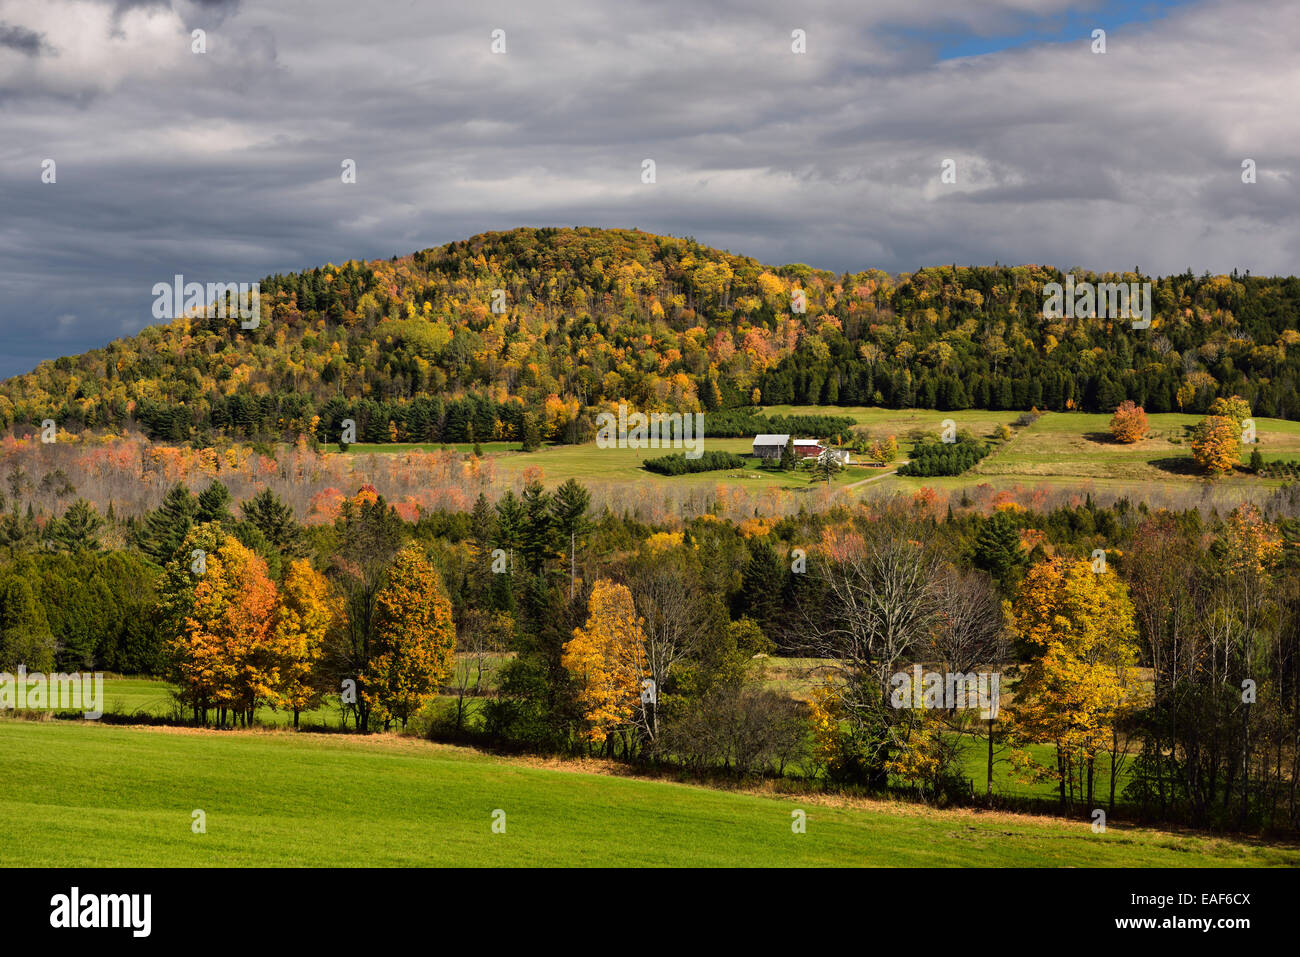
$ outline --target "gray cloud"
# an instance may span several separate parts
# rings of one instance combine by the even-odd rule
[[[5,48],[17,51],[28,56],[33,56],[52,53],[53,51],[46,43],[43,35],[20,26],[13,26],[0,21],[0,48]]]
[[[334,261],[401,254],[482,231],[524,225],[632,226],[683,235],[771,262],[802,262],[837,270],[877,267],[899,272],[934,263],[1047,262],[1069,267],[1292,273],[1300,245],[1296,192],[1300,123],[1289,100],[1300,79],[1290,38],[1300,34],[1300,10],[1261,1],[1192,3],[1152,22],[1111,28],[1106,55],[1091,54],[1086,37],[935,63],[926,30],[1015,33],[1022,13],[1056,15],[1074,6],[1062,0],[971,0],[938,14],[908,0],[871,4],[833,0],[808,13],[779,2],[661,0],[635,7],[584,0],[461,4],[321,2],[230,4],[0,0],[0,20],[46,40],[60,55],[36,58],[0,46],[0,190],[6,198],[0,240],[0,375],[24,371],[38,360],[97,345],[150,323],[151,286],[179,272],[200,281],[246,280]],[[943,159],[957,160],[958,184],[938,182]],[[807,30],[808,54],[790,53],[790,32]],[[1258,162],[1258,184],[1239,181],[1243,158]],[[508,54],[490,53],[490,32],[505,29]],[[357,162],[357,184],[339,181],[343,159]],[[644,158],[657,162],[657,183],[639,182]],[[207,53],[191,53],[193,29],[207,30]],[[57,161],[57,183],[40,182],[45,158]]]

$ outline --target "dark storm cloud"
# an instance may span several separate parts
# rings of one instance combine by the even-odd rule
[[[901,271],[932,263],[1047,262],[1065,266],[1290,273],[1300,248],[1296,195],[1300,124],[1288,99],[1300,76],[1289,38],[1300,33],[1300,12],[1267,2],[1203,2],[1111,30],[1106,55],[1091,54],[1087,36],[936,63],[934,35],[1015,36],[1025,15],[1053,16],[1090,5],[1059,0],[971,0],[939,13],[908,0],[833,0],[803,12],[780,0],[665,0],[637,5],[575,0],[457,4],[299,0],[258,3],[0,0],[0,19],[57,56],[0,43],[0,375],[24,371],[38,360],[88,348],[150,324],[151,286],[178,273],[199,281],[236,281],[353,258],[389,257],[488,230],[524,225],[630,226],[687,236],[770,262]],[[1242,185],[1239,164],[1248,156],[1258,162],[1258,184]],[[507,54],[489,52],[491,30],[506,30]],[[807,31],[807,54],[791,54],[791,30]],[[940,163],[957,163],[957,185],[939,183]],[[357,162],[356,185],[339,180],[345,158]],[[655,160],[657,183],[640,183],[641,162]],[[57,182],[40,181],[45,159],[57,163]],[[205,30],[206,53],[192,53],[193,30]]]
[[[19,26],[12,26],[0,20],[0,48],[6,48],[17,51],[29,56],[52,53],[52,49],[45,43],[44,37],[40,34]]]

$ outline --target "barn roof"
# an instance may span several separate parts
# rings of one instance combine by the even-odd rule
[[[755,436],[753,444],[756,446],[778,445],[785,446],[790,438],[789,434],[760,434]]]

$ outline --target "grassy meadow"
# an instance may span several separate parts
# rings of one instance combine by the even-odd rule
[[[500,758],[412,738],[110,727],[90,723],[1,719],[0,774],[11,784],[0,798],[0,866],[510,866],[1174,866],[1300,866],[1300,849],[1133,828],[1113,820],[1104,834],[1094,834],[1088,823],[990,812],[942,811],[901,804],[735,792],[597,773],[554,762]],[[806,834],[792,833],[796,810],[807,812]],[[192,832],[193,811],[205,814],[206,834]],[[505,812],[505,833],[493,833],[494,812]]]
[[[105,680],[105,709],[114,724],[130,723],[133,717],[143,723],[174,717],[173,685],[156,678],[107,676]],[[821,659],[775,657],[765,661],[766,687],[803,700],[810,700],[814,687],[824,682],[831,673]],[[1053,802],[1057,795],[1051,781],[1029,781],[1012,773],[1005,750],[998,741],[995,757],[994,791],[997,796]],[[972,781],[976,794],[984,793],[987,775],[986,737],[966,736],[958,758],[958,770]],[[342,720],[335,700],[329,698],[321,708],[301,713],[300,721],[303,731],[340,729]],[[262,707],[256,713],[256,725],[268,729],[291,729],[293,713]],[[435,714],[446,720],[456,706],[455,697],[445,694],[434,699],[421,714],[420,727]],[[1104,800],[1109,789],[1110,769],[1108,754],[1097,759],[1097,793]],[[472,723],[488,697],[468,697],[465,701],[465,721]],[[1054,753],[1049,745],[1030,745],[1028,749],[1040,762],[1051,763]],[[1131,762],[1122,766],[1116,790],[1122,805],[1123,791]],[[499,662],[493,661],[488,665],[485,690],[490,695],[496,687],[492,675]],[[790,769],[792,774],[809,773],[812,769],[795,763]],[[1014,700],[1013,685],[1003,690],[1003,701]],[[468,659],[459,660],[457,668],[463,671],[471,667]]]
[[[1149,415],[1148,437],[1129,446],[1113,442],[1108,431],[1109,415],[1068,412],[1047,413],[1027,427],[1013,427],[1020,412],[975,410],[953,412],[852,407],[792,406],[765,406],[767,414],[817,414],[846,416],[880,436],[895,434],[900,444],[900,460],[885,469],[854,465],[835,478],[835,486],[912,491],[923,486],[951,490],[985,483],[997,488],[1016,486],[1089,487],[1101,490],[1200,489],[1207,483],[1192,460],[1188,431],[1201,416],[1174,413]],[[498,476],[508,480],[521,477],[526,468],[541,468],[545,484],[551,487],[568,479],[648,484],[652,487],[696,487],[723,484],[739,487],[797,490],[823,485],[808,471],[786,473],[764,470],[751,463],[744,468],[679,476],[660,476],[642,469],[641,461],[673,450],[599,449],[594,442],[577,446],[555,445],[525,455],[514,442],[483,443],[483,453],[492,460]],[[905,460],[910,444],[906,436],[914,430],[938,433],[945,418],[995,445],[992,453],[968,473],[953,477],[908,478],[894,475],[894,468]],[[1266,462],[1300,459],[1300,422],[1257,418],[1258,449]],[[1219,489],[1260,492],[1281,486],[1283,479],[1258,477],[1241,470],[1214,482]],[[352,445],[348,453],[357,455],[439,449],[438,445]],[[705,449],[745,454],[752,448],[751,438],[707,438],[707,417]],[[1011,427],[1012,437],[1005,442],[995,439],[1000,425]],[[1243,445],[1242,464],[1249,458],[1250,448]],[[468,453],[472,447],[463,444],[455,450]]]

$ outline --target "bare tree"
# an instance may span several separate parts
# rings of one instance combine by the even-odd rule
[[[647,688],[639,714],[644,731],[653,747],[659,736],[659,714],[657,698],[675,664],[690,655],[696,646],[706,612],[702,593],[684,569],[675,564],[656,559],[641,559],[628,569],[627,582],[637,613],[643,620],[647,674],[641,677],[654,683]]]
[[[882,787],[887,781],[887,764],[891,750],[898,740],[894,725],[911,724],[912,716],[890,707],[890,678],[911,655],[926,648],[941,611],[939,587],[943,566],[930,525],[896,506],[868,524],[862,533],[843,531],[823,542],[815,559],[809,563],[810,588],[804,590],[799,609],[809,654],[825,659],[842,680],[840,693],[846,714],[870,742],[867,760],[871,784]]]
[[[462,618],[459,630],[454,681],[457,697],[456,730],[463,729],[469,698],[482,696],[491,666],[508,647],[512,623],[509,615],[501,612],[491,613],[476,609],[468,609]]]
[[[936,592],[939,608],[929,647],[930,655],[950,673],[965,674],[973,672],[982,665],[999,665],[1010,657],[1011,647],[1000,597],[995,584],[989,574],[979,571],[964,571],[949,566],[937,584]],[[991,713],[987,718],[987,742],[986,797],[991,797],[995,748],[995,718]],[[954,710],[948,715],[952,729],[962,733],[967,732],[968,715]]]

